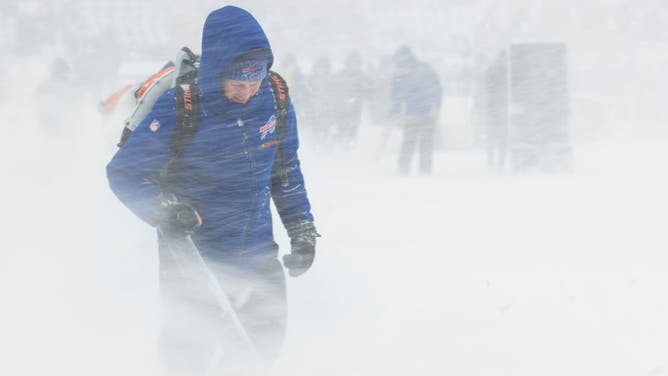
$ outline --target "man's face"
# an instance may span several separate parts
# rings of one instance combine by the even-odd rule
[[[222,84],[225,97],[231,102],[241,104],[245,104],[255,95],[256,95],[261,85],[262,80],[254,81],[223,80]]]

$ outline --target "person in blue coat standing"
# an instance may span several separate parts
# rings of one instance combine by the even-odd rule
[[[152,110],[117,152],[106,168],[111,190],[130,210],[147,223],[158,228],[162,299],[174,304],[165,305],[161,352],[167,372],[194,375],[210,371],[221,342],[226,340],[225,323],[212,300],[184,288],[184,276],[167,248],[164,233],[189,235],[206,263],[216,276],[236,310],[259,354],[269,363],[277,356],[285,328],[286,304],[284,270],[277,258],[278,246],[274,241],[270,202],[271,198],[291,240],[291,252],[282,259],[291,276],[298,276],[310,268],[314,259],[317,234],[297,153],[299,141],[294,107],[289,102],[284,132],[277,129],[277,107],[267,75],[274,59],[269,42],[261,26],[250,13],[237,7],[227,6],[210,13],[204,24],[200,65],[197,75],[199,90],[199,127],[184,146],[173,148],[177,124],[177,100],[173,88],[159,98]]]
[[[431,66],[418,60],[408,46],[402,46],[394,53],[395,73],[391,83],[391,115],[397,118],[403,134],[403,139],[398,162],[399,174],[408,176],[413,157],[416,151],[420,158],[419,165],[420,174],[431,174],[435,133],[442,100],[442,89],[438,75]]]

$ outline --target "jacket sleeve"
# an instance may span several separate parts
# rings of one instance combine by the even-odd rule
[[[287,116],[285,136],[282,142],[283,153],[285,166],[287,173],[287,185],[284,185],[281,177],[278,159],[274,162],[274,167],[272,175],[271,191],[274,202],[284,226],[299,220],[313,221],[313,217],[310,211],[310,203],[308,199],[303,177],[297,152],[299,144],[295,111],[291,102],[290,102]]]
[[[158,183],[159,175],[174,156],[170,148],[170,144],[175,128],[175,103],[172,89],[158,99],[152,110],[138,126],[126,142],[117,152],[107,166],[107,177],[112,191],[119,198],[122,203],[141,219],[154,226],[153,209],[160,194]]]

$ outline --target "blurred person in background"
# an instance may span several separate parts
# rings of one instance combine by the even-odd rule
[[[388,67],[392,67],[393,63],[393,59],[392,55],[383,55],[378,59],[377,64],[369,70],[375,73],[369,75],[370,81],[370,89],[371,93],[367,101],[367,105],[370,121],[376,126],[380,126],[380,133],[378,145],[375,154],[378,159],[383,157],[390,141],[391,137],[397,130],[397,123],[392,121],[391,114],[391,102],[390,98],[393,73]]]
[[[371,89],[367,75],[362,68],[363,62],[361,54],[357,51],[353,51],[347,55],[343,68],[335,73],[332,80],[332,92],[333,124],[335,135],[335,143],[345,148],[349,148],[353,146],[362,118],[363,105],[370,93]]]
[[[409,175],[414,153],[419,155],[419,172],[426,175],[431,174],[436,125],[442,102],[442,89],[439,77],[432,67],[425,63],[418,60],[409,47],[404,45],[399,48],[394,55],[395,73],[391,83],[391,113],[398,123],[403,133],[403,138],[398,163],[398,170],[401,175]]]
[[[37,87],[35,94],[35,101],[40,123],[43,129],[57,145],[63,138],[67,137],[67,132],[63,132],[70,127],[74,123],[76,108],[72,107],[82,96],[73,83],[73,72],[70,63],[63,58],[56,58],[50,64],[48,74]]]
[[[386,130],[390,112],[390,90],[392,78],[392,71],[388,68],[393,64],[391,55],[385,55],[380,57],[376,65],[371,68],[372,74],[369,75],[370,89],[370,94],[367,101],[369,114],[371,120],[374,124],[383,126]]]
[[[303,108],[302,104],[306,105],[307,101],[306,94],[307,96],[306,78],[296,59],[294,54],[288,53],[279,66],[282,75],[289,86],[290,90],[290,96],[292,101],[300,110],[299,114],[297,114],[299,121],[303,117],[299,115],[303,113],[302,107]]]
[[[304,121],[308,124],[305,129],[309,131],[313,139],[325,146],[330,145],[333,131],[333,123],[334,111],[332,99],[332,64],[328,55],[321,55],[316,60],[311,73],[307,79],[307,90],[308,94],[307,98]]]
[[[264,375],[278,355],[285,334],[287,307],[284,271],[278,259],[278,246],[274,241],[270,202],[272,198],[291,241],[291,253],[284,256],[283,261],[291,276],[299,276],[311,267],[315,256],[316,232],[297,153],[298,141],[295,108],[288,102],[286,118],[280,115],[270,80],[276,77],[269,70],[274,62],[274,55],[263,29],[252,15],[241,8],[227,6],[210,13],[204,24],[200,64],[197,72],[198,98],[195,102],[183,90],[183,104],[175,97],[175,89],[166,91],[108,164],[107,173],[111,188],[120,200],[141,219],[159,229],[160,284],[163,295],[163,326],[160,342],[160,354],[166,375],[247,374],[257,371]],[[252,349],[240,334],[230,311],[205,289],[190,288],[191,279],[204,278],[201,273],[184,270],[170,238],[192,240],[215,279],[223,289],[251,342]],[[177,135],[177,105],[194,104],[194,119],[200,119],[194,133]],[[283,130],[277,122],[286,119]]]
[[[92,161],[91,154],[97,152],[96,146],[97,124],[91,122],[88,117],[89,101],[88,92],[74,81],[78,71],[73,70],[69,59],[61,58],[55,58],[50,63],[46,74],[34,89],[30,104],[35,107],[34,114],[28,114],[35,117],[35,128],[40,136],[35,141],[35,154],[51,168],[41,168],[40,177],[48,184],[54,183],[58,184],[68,182],[68,174],[76,175],[82,172],[78,168],[84,167],[88,162]]]

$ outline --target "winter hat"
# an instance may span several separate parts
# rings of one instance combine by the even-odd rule
[[[405,66],[409,65],[414,64],[416,59],[411,50],[409,46],[403,44],[395,53],[393,57],[394,61],[397,66]]]
[[[266,77],[267,73],[268,60],[259,58],[247,58],[231,63],[224,71],[222,75],[223,79],[229,80],[246,81],[246,82],[263,80]]]

